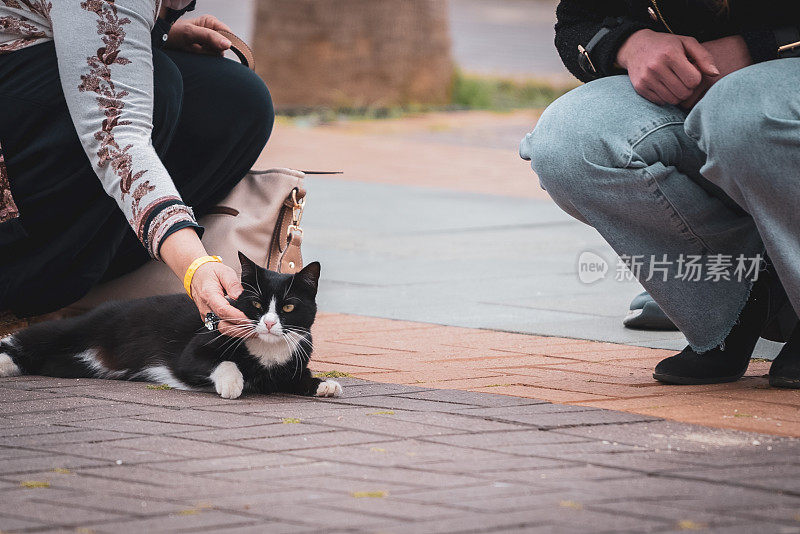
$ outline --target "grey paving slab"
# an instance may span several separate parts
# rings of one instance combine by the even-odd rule
[[[108,521],[89,523],[88,527],[99,532],[162,532],[195,531],[202,529],[224,529],[229,526],[254,525],[261,522],[255,517],[214,510],[206,510],[199,508],[189,508],[184,511],[173,514],[152,517],[144,519],[140,518],[129,520],[108,522]]]
[[[134,434],[105,430],[89,429],[76,429],[66,428],[64,432],[52,434],[33,434],[25,436],[17,436],[0,438],[0,444],[5,445],[10,445],[22,447],[36,447],[40,445],[83,443],[96,443],[136,437]]]
[[[80,508],[86,508],[120,514],[145,517],[153,515],[160,515],[179,512],[187,508],[186,504],[171,502],[161,499],[145,499],[138,497],[132,497],[120,495],[89,493],[64,493],[51,495],[49,492],[36,499],[36,502],[46,502],[68,506],[76,506]]]
[[[17,531],[32,530],[34,529],[39,530],[47,528],[47,524],[29,519],[25,518],[20,518],[7,515],[0,515],[0,525],[5,530],[10,532]]]
[[[403,501],[389,496],[381,498],[340,499],[333,501],[322,501],[318,506],[324,510],[331,510],[342,511],[352,514],[366,513],[407,521],[417,521],[461,516],[464,511],[456,507],[434,504],[422,504]]]
[[[36,447],[36,451],[48,453],[58,453],[79,456],[84,458],[136,464],[181,458],[180,454],[174,454],[170,452],[157,452],[150,450],[141,450],[121,448],[117,442],[99,443],[61,444],[55,445],[44,443]]]
[[[189,425],[174,423],[169,423],[136,419],[105,418],[86,421],[73,422],[66,425],[68,427],[73,427],[77,430],[83,428],[124,432],[132,434],[153,434],[151,435],[186,433],[197,430],[201,430],[205,432],[212,432],[211,426]]]
[[[422,424],[462,431],[477,432],[509,430],[516,429],[515,425],[508,423],[473,416],[439,412],[423,412],[395,411],[388,417],[403,421],[411,421]]]
[[[193,439],[200,441],[229,443],[233,444],[240,443],[246,445],[247,441],[254,439],[276,438],[286,436],[300,434],[311,434],[331,431],[331,429],[301,421],[297,423],[287,421],[286,424],[278,422],[265,425],[260,425],[237,428],[233,428],[180,432],[173,434],[177,437]]]
[[[106,465],[110,464],[110,460],[86,458],[62,454],[45,454],[31,457],[11,458],[0,460],[0,476],[12,474],[31,472],[39,472],[44,470],[65,469],[72,469]]]
[[[0,529],[72,531],[83,527],[98,532],[190,531],[229,532],[473,532],[477,531],[572,532],[664,532],[702,524],[714,531],[758,524],[771,531],[796,527],[795,511],[800,508],[799,461],[800,440],[714,429],[655,420],[642,421],[617,412],[496,397],[492,395],[391,386],[381,395],[379,384],[348,378],[344,384],[365,395],[324,400],[283,396],[255,396],[218,405],[213,395],[166,399],[167,407],[159,407],[153,398],[133,405],[151,411],[143,414],[122,402],[85,406],[86,384],[62,388],[65,410],[54,399],[32,398],[15,402],[24,417],[103,409],[104,413],[83,413],[84,420],[59,423],[47,416],[4,431],[0,448]],[[91,383],[101,401],[130,394],[129,384],[111,381]],[[27,412],[31,404],[44,401],[46,411]],[[301,422],[282,422],[290,415],[301,416]]]
[[[13,508],[5,512],[9,516],[37,521],[51,525],[64,526],[81,526],[98,521],[116,519],[128,515],[124,513],[102,511],[70,505],[57,504],[31,500],[15,502]]]
[[[318,502],[327,501],[338,498],[338,493],[322,487],[315,487],[295,488],[289,487],[277,489],[264,486],[258,490],[251,490],[245,493],[239,492],[228,495],[215,497],[208,502],[218,509],[251,513],[257,515],[267,515],[278,506],[306,503],[310,506],[318,506]]]
[[[232,428],[257,426],[269,423],[276,423],[281,420],[277,417],[254,416],[228,412],[219,412],[209,409],[214,407],[204,407],[201,409],[166,410],[151,414],[146,414],[137,418],[142,420],[173,424],[176,431],[180,432],[183,425],[204,426],[218,428]]]
[[[447,399],[447,402],[464,404],[473,407],[496,407],[541,404],[544,402],[535,399],[515,397],[502,395],[487,395],[468,391],[456,390],[441,390],[436,389],[413,393],[405,393],[396,395],[402,397],[429,400],[440,401]]]
[[[256,450],[280,452],[325,447],[334,445],[368,443],[377,443],[391,438],[381,434],[342,429],[335,432],[324,432],[308,434],[284,436],[275,439],[267,438],[261,438],[239,441],[237,445]]]

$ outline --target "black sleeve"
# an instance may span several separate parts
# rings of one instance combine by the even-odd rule
[[[741,35],[745,42],[754,63],[777,59],[777,50],[778,46],[774,31],[767,29],[745,30]]]
[[[743,31],[742,36],[749,50],[752,59],[754,63],[772,60],[779,58],[778,47],[800,41],[800,25],[775,28],[760,28]],[[800,57],[800,47],[781,55],[781,57]]]
[[[557,22],[555,26],[555,44],[562,61],[570,72],[579,79],[584,82],[601,77],[623,72],[614,67],[618,50],[627,38],[634,32],[649,27],[645,23],[634,20],[628,15],[628,9],[624,0],[561,0],[557,8]],[[602,38],[592,51],[591,59],[599,74],[595,75],[582,71],[578,63],[578,44],[585,46],[594,35],[604,26],[610,26],[613,20],[613,27],[610,32]]]

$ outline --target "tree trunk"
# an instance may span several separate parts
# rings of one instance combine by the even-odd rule
[[[254,46],[258,73],[266,80],[277,108],[282,110],[316,106],[343,107],[386,107],[411,104],[443,104],[449,102],[453,71],[446,0],[257,0]]]

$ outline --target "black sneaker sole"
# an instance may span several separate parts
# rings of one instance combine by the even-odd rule
[[[776,376],[769,375],[769,382],[770,386],[778,388],[795,389],[800,389],[800,379],[795,379]]]
[[[742,378],[744,372],[735,376],[725,377],[698,378],[672,375],[660,373],[653,373],[653,378],[656,380],[666,384],[675,385],[703,385],[734,382]]]

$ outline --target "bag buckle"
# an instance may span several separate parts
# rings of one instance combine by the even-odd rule
[[[299,226],[302,219],[306,201],[305,197],[298,200],[297,195],[298,190],[295,188],[292,192],[292,200],[293,204],[292,209],[292,219],[290,224],[287,229],[287,235],[291,237],[292,234],[296,232],[302,235],[304,230]]]

